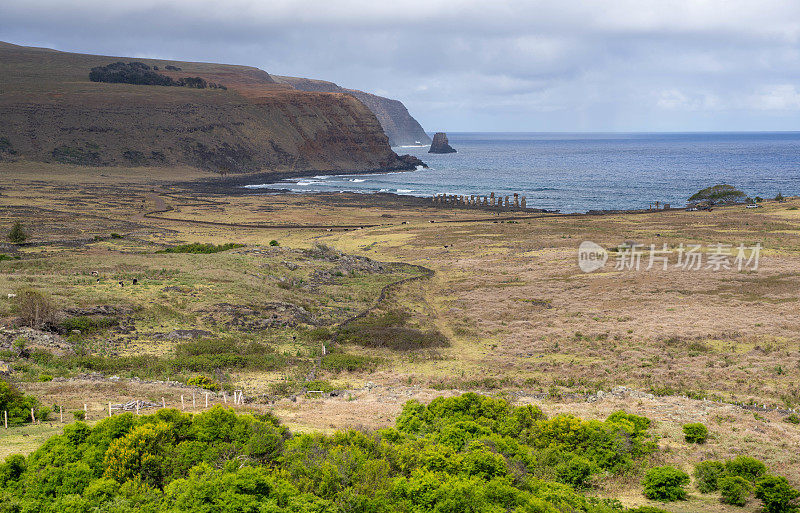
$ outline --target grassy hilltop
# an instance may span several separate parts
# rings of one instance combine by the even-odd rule
[[[0,42],[0,156],[0,160],[22,159],[78,165],[107,166],[168,166],[183,164],[221,173],[328,171],[347,172],[397,168],[404,166],[391,149],[377,119],[364,105],[348,94],[305,92],[275,82],[267,72],[253,67],[76,54],[37,48],[23,47]],[[118,62],[138,62],[158,69],[157,73],[175,81],[201,79],[224,88],[173,87],[89,81],[90,69]]]

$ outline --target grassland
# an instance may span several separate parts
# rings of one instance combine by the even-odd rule
[[[269,368],[240,367],[205,370],[157,366],[132,367],[117,381],[85,377],[85,361],[73,355],[44,363],[5,356],[14,367],[13,380],[46,403],[77,409],[88,400],[99,417],[106,402],[142,398],[175,404],[192,389],[169,383],[142,383],[131,377],[184,382],[195,374],[210,374],[229,389],[240,388],[254,400],[243,408],[274,411],[294,430],[389,426],[405,401],[476,390],[540,405],[546,413],[572,412],[587,418],[602,418],[620,408],[655,419],[662,461],[689,470],[697,460],[747,454],[762,459],[797,486],[800,482],[800,427],[786,422],[778,409],[800,408],[800,317],[797,306],[800,278],[800,199],[766,203],[764,208],[725,207],[709,212],[676,211],[595,216],[519,215],[441,208],[417,200],[342,194],[307,196],[227,193],[189,184],[199,176],[191,169],[177,169],[171,183],[146,170],[104,169],[13,163],[0,168],[0,227],[20,219],[30,234],[30,245],[0,249],[16,258],[0,261],[0,316],[7,325],[16,316],[6,295],[24,286],[47,291],[62,308],[119,307],[124,327],[80,336],[86,355],[109,360],[146,355],[165,362],[194,342],[165,336],[177,330],[202,329],[211,340],[258,344],[278,362]],[[758,271],[615,270],[611,261],[603,271],[586,274],[577,267],[577,246],[588,239],[610,249],[626,240],[644,244],[763,244]],[[402,318],[402,328],[441,334],[446,342],[409,349],[343,339],[335,343],[338,325],[369,308],[372,328],[386,328],[374,319]],[[597,494],[621,497],[626,504],[645,504],[636,476],[605,481]],[[680,425],[697,421],[707,423],[714,437],[707,445],[689,446],[682,441]],[[158,253],[166,247],[189,243],[244,244],[236,248],[212,254]],[[734,510],[696,493],[689,501],[668,506],[671,512]],[[351,370],[326,367],[321,346],[363,360]],[[313,379],[347,391],[333,398],[301,393],[304,382]],[[434,271],[433,277],[404,282],[375,305],[384,286],[423,274],[413,264]],[[287,309],[272,323],[275,303]],[[56,379],[39,383],[42,373]]]

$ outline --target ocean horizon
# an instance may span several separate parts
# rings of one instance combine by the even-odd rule
[[[428,145],[395,147],[395,152],[415,155],[428,164],[430,168],[403,172],[327,175],[293,178],[269,184],[252,184],[249,188],[289,190],[298,193],[330,192],[387,193],[425,197],[441,194],[506,196],[516,193],[527,197],[527,207],[555,210],[567,213],[594,210],[640,209],[656,202],[682,208],[690,196],[702,188],[721,183],[731,184],[753,197],[771,198],[778,194],[793,195],[800,191],[800,132],[448,132],[450,143],[458,152],[454,154],[428,154]]]

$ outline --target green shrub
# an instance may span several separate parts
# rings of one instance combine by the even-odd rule
[[[568,461],[561,464],[556,467],[556,477],[558,481],[572,486],[575,488],[583,488],[587,487],[593,471],[591,462],[584,458],[578,456],[574,456]]]
[[[7,411],[9,425],[20,425],[24,423],[31,422],[31,416],[30,412],[31,408],[38,409],[40,406],[39,401],[34,397],[25,395],[7,381],[0,379],[0,411]]]
[[[752,484],[745,479],[739,476],[723,476],[718,481],[718,486],[721,493],[721,499],[723,503],[739,506],[745,505],[752,489]]]
[[[15,244],[20,244],[24,243],[27,239],[27,234],[22,225],[20,221],[16,221],[12,226],[8,234],[9,241]]]
[[[668,502],[680,500],[684,500],[687,495],[685,487],[689,482],[690,478],[685,472],[670,466],[655,467],[648,470],[642,482],[644,489],[644,494],[647,498],[664,502]]]
[[[728,461],[725,464],[727,473],[731,475],[742,477],[754,484],[758,479],[767,473],[767,468],[762,462],[754,458],[746,456],[738,456]]]
[[[685,440],[687,443],[702,444],[706,442],[709,434],[707,427],[701,423],[691,423],[683,426],[683,431]]]
[[[82,410],[76,410],[78,411],[73,411],[72,414],[75,420],[78,421],[85,421],[86,416],[86,412]]]
[[[785,478],[777,476],[765,476],[758,480],[755,487],[755,496],[763,502],[764,510],[768,513],[788,513],[797,509],[793,503],[796,498],[800,496],[800,492],[791,487]]]
[[[718,490],[718,481],[726,472],[724,463],[717,461],[713,461],[709,460],[698,463],[695,467],[694,471],[694,475],[697,481],[696,486],[701,493],[710,493]]]
[[[326,381],[322,380],[315,380],[304,383],[304,388],[310,391],[320,391],[324,393],[333,392],[334,388],[331,384]]]
[[[783,418],[785,422],[793,424],[800,424],[800,417],[796,414],[791,414]]]
[[[52,409],[46,406],[41,406],[37,409],[35,409],[35,416],[37,420],[42,421],[48,421],[49,417],[52,412]]]
[[[38,381],[41,382],[48,382],[53,380],[53,376],[49,374],[40,374],[38,378]]]
[[[280,245],[278,241],[276,240],[271,240],[269,243],[270,246],[276,247]]]
[[[187,381],[187,385],[192,386],[196,386],[208,390],[213,391],[217,391],[221,389],[220,385],[209,378],[205,376],[199,375],[201,376],[195,376],[191,378]]]

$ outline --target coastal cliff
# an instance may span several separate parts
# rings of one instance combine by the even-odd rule
[[[272,75],[276,81],[302,91],[317,92],[346,93],[352,95],[369,108],[376,116],[389,140],[391,146],[430,144],[431,140],[422,127],[410,114],[402,102],[392,99],[357,90],[343,88],[333,82],[303,78]]]
[[[187,164],[219,173],[310,172],[355,172],[413,169],[416,164],[393,153],[376,115],[351,95],[301,91],[275,81],[265,70],[243,66],[85,55],[0,43],[0,148],[0,160],[19,159],[93,166],[132,165],[165,166]],[[179,82],[200,79],[223,87],[203,88],[97,82],[89,81],[90,69],[119,61],[141,63]]]

